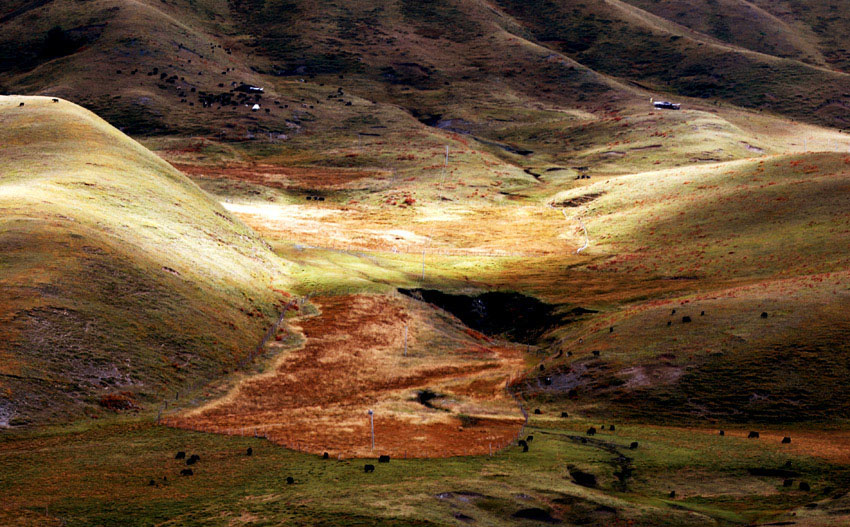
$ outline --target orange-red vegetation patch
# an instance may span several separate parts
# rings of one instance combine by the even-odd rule
[[[174,166],[189,176],[197,178],[224,179],[239,182],[246,182],[273,188],[290,189],[317,189],[332,190],[345,188],[349,184],[367,178],[380,178],[392,176],[390,172],[378,170],[370,170],[324,167],[286,167],[274,165],[250,165],[244,164],[236,165],[214,166],[175,164]]]
[[[136,402],[134,394],[130,392],[122,392],[120,393],[106,394],[102,396],[99,401],[99,405],[105,408],[115,411],[137,410],[139,407]]]
[[[755,425],[751,429],[759,432],[759,439],[746,439],[750,441],[756,441],[797,455],[818,457],[834,463],[843,464],[850,464],[850,430],[790,430],[786,431],[766,430]],[[750,430],[725,430],[725,437],[747,438]],[[699,428],[687,430],[717,435],[718,431]],[[791,444],[782,444],[781,442],[784,437],[791,438]]]
[[[202,408],[165,420],[171,426],[230,434],[259,434],[288,447],[318,454],[324,452],[345,457],[368,457],[379,453],[399,457],[441,457],[485,453],[502,447],[515,438],[524,421],[517,406],[505,390],[506,381],[523,368],[522,352],[518,348],[485,346],[472,340],[457,326],[436,319],[432,308],[409,299],[372,295],[315,298],[322,314],[299,321],[307,343],[300,349],[284,352],[272,372],[246,379],[225,397]],[[374,410],[375,450],[371,449],[369,410]],[[427,388],[438,396],[423,403],[416,395]],[[404,325],[410,326],[409,354],[404,356]]]

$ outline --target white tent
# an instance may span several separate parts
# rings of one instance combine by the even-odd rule
[[[254,104],[252,108],[252,111],[259,111],[260,109],[260,105],[258,104]]]

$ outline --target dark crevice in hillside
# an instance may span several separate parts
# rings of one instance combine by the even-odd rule
[[[450,294],[436,290],[422,289],[399,289],[400,293],[422,301],[430,303],[454,315],[470,328],[490,336],[503,336],[513,341],[529,344],[537,342],[547,331],[565,322],[566,317],[556,312],[556,306],[544,303],[535,298],[512,292],[489,292],[474,296]]]
[[[617,479],[616,484],[618,491],[628,492],[628,484],[634,474],[633,458],[625,455],[620,451],[629,447],[590,437],[546,431],[542,431],[541,434],[552,436],[605,451],[614,456],[609,463],[615,468],[614,475]],[[577,484],[588,487],[595,488],[596,484],[595,476],[572,467],[568,469]]]

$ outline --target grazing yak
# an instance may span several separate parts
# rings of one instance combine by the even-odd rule
[[[191,469],[186,468],[186,469],[181,470],[181,476],[192,476],[193,474],[193,470]]]
[[[597,431],[595,427],[591,427],[587,430],[586,434],[590,436],[591,436],[595,435]]]
[[[184,459],[186,458],[186,453],[183,451],[179,451],[175,456],[176,461],[177,460]]]
[[[379,455],[378,462],[381,463],[389,463],[390,461],[390,456],[388,455],[381,455],[380,457]]]
[[[747,439],[757,439],[760,437],[759,432],[754,431],[750,431],[747,437],[749,438]]]
[[[192,465],[196,463],[196,462],[200,460],[200,457],[196,454],[192,454],[186,461],[187,466],[188,465]]]
[[[518,442],[518,446],[522,447],[522,452],[528,452],[529,449],[528,444],[525,440],[519,440]]]
[[[371,464],[365,464],[364,467],[364,471],[365,473],[369,473],[374,472],[375,468],[375,466]]]

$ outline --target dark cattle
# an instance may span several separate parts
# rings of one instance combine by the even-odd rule
[[[539,370],[542,371],[546,370],[545,369],[545,366],[542,364],[539,365]]]
[[[800,482],[798,487],[800,491],[804,491],[807,492],[811,490],[811,489],[810,485],[806,482]]]
[[[252,456],[253,452],[253,451],[252,447],[248,447],[246,453],[247,456]]]
[[[551,377],[546,377],[544,380],[544,384],[548,386],[549,386],[552,384],[552,380]]]
[[[180,451],[176,454],[175,459],[184,459],[186,458],[186,454],[184,451]]]
[[[600,429],[603,430],[605,430],[605,425],[601,425]]]
[[[365,473],[369,473],[374,472],[375,468],[375,466],[371,464],[365,464],[364,467],[364,471]]]
[[[639,444],[638,442],[632,442],[629,447],[629,448],[633,450],[638,448]]]
[[[560,417],[563,418],[567,418],[569,417],[568,412],[561,412]]]
[[[783,482],[783,487],[790,487],[793,485],[794,481],[793,479],[785,479]]]
[[[151,479],[148,484],[148,486],[156,486],[156,482],[152,479]]]
[[[667,321],[667,325],[668,327],[672,325],[672,321]]]
[[[578,397],[577,389],[573,388],[568,391],[568,397],[574,399]]]
[[[290,485],[293,484],[294,484],[294,478],[290,476],[286,478],[286,483]]]
[[[725,432],[724,430],[720,430],[719,433],[720,436],[725,436]]]
[[[390,461],[390,456],[388,455],[380,455],[378,461],[380,463],[389,463]]]
[[[610,431],[614,431],[616,430],[615,425],[610,425],[609,428]]]
[[[193,474],[193,470],[188,468],[186,469],[181,470],[181,476],[192,476]]]
[[[325,198],[320,196],[319,198],[318,196],[318,200],[321,201],[325,201]]]
[[[527,442],[530,442],[534,440],[534,436],[532,435],[528,435],[526,439]]]
[[[598,357],[600,356],[600,351],[598,350],[593,350],[592,352],[593,356]]]
[[[768,313],[766,312],[762,312],[761,314],[761,318],[765,319],[768,318]]]
[[[573,356],[573,352],[572,351],[568,351],[567,354],[568,358],[569,357]]]
[[[701,311],[700,316],[705,316],[705,311]]]
[[[58,103],[59,101],[59,99],[55,98],[53,98],[52,101],[54,103]]]
[[[585,444],[589,441],[585,438],[583,437],[582,436],[581,441],[582,444]]]
[[[790,444],[791,442],[791,438],[786,436],[785,438],[784,436],[781,442],[783,444]]]
[[[193,454],[186,460],[186,464],[188,465],[192,465],[201,459],[200,458],[197,454]]]
[[[682,323],[690,323],[692,320],[690,316],[683,316],[682,319]]]
[[[524,440],[519,440],[518,442],[518,446],[522,447],[522,452],[528,452],[529,448],[527,442]]]
[[[747,439],[759,438],[759,432],[754,431],[750,431],[747,437],[749,438]]]
[[[676,492],[675,490],[671,490],[669,494],[669,498],[676,498]]]
[[[324,452],[322,458],[326,460],[329,459],[329,454],[328,452]]]
[[[537,415],[541,415],[542,413],[542,411],[538,408],[534,410],[534,414]]]
[[[609,333],[613,333],[614,329],[614,328],[612,325],[609,329]]]
[[[672,309],[671,314],[672,315],[676,313],[676,309]]]
[[[22,106],[25,104],[23,103],[22,103],[17,106]]]
[[[590,436],[595,435],[597,431],[595,427],[590,427],[586,432],[586,434]]]

